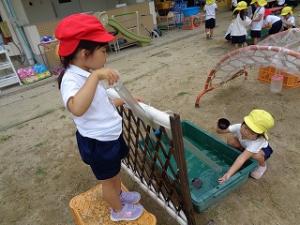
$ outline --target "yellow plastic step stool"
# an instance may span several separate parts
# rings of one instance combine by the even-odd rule
[[[134,221],[124,222],[114,222],[110,220],[110,214],[109,207],[106,202],[102,198],[102,185],[98,183],[98,185],[85,192],[78,195],[72,198],[69,204],[74,220],[75,225],[117,225],[115,224],[122,225],[156,225],[156,217],[152,214],[145,210],[142,216],[138,219]],[[127,189],[122,183],[122,190],[127,191]]]

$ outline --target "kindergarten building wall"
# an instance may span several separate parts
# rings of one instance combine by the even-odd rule
[[[24,9],[22,13],[20,9],[19,15],[25,14],[22,19],[26,18],[25,21],[31,24],[39,23],[45,21],[51,21],[55,20],[60,19],[68,15],[78,12],[102,11],[106,11],[115,8],[119,1],[115,0],[105,0],[107,1],[99,0],[40,0],[12,0],[16,8],[21,8],[17,5],[22,5]],[[136,4],[136,0],[123,0],[122,3],[126,3],[128,6]]]
[[[121,12],[127,11],[140,11],[139,14],[143,18],[139,21],[146,25],[147,29],[152,30],[153,26],[149,12],[149,8],[148,1],[137,5],[135,0],[123,0],[122,3],[127,3],[128,6],[117,9],[115,7],[119,1],[115,0],[63,0],[12,0],[13,5],[17,15],[19,24],[23,27],[31,48],[35,56],[35,59],[42,63],[42,58],[39,51],[38,46],[41,36],[48,35],[54,35],[54,31],[58,21],[65,16],[78,12],[92,12],[106,11],[110,15],[115,15]],[[59,60],[55,56],[54,49],[48,49],[48,51],[43,53],[48,60],[49,66],[52,67],[59,63]],[[146,35],[147,33],[143,27],[141,34]]]

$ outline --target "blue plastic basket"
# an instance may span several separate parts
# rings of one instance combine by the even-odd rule
[[[189,7],[182,10],[184,16],[187,17],[195,15],[199,13],[200,11],[200,7]]]

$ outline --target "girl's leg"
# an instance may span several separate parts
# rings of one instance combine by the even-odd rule
[[[213,29],[214,28],[210,29],[210,38],[214,37],[213,36]]]
[[[116,193],[119,197],[121,200],[121,204],[124,203],[135,204],[139,202],[141,198],[141,197],[140,193],[136,192],[122,192],[121,189],[121,180],[120,173],[116,175],[114,181],[114,185],[116,189]]]
[[[235,136],[231,135],[230,134],[227,138],[227,144],[241,151],[244,151],[244,149],[241,145],[239,141]]]
[[[259,165],[260,166],[265,167],[266,164],[265,163],[264,153],[261,149],[259,152],[253,155],[253,158],[258,161]]]
[[[208,39],[210,35],[210,29],[206,28],[205,29],[206,38]]]
[[[255,46],[258,42],[258,38],[254,37],[256,38],[253,38],[253,43]]]
[[[253,158],[257,160],[259,164],[259,165],[255,170],[251,172],[250,176],[256,179],[260,179],[266,171],[267,170],[267,166],[265,162],[264,153],[261,149],[259,152],[253,155]]]
[[[242,47],[247,47],[248,46],[247,42],[244,42],[242,45]]]
[[[101,182],[103,191],[103,197],[105,201],[109,204],[112,209],[118,212],[119,211],[122,209],[122,206],[120,198],[120,191],[121,191],[120,187],[116,186],[116,183],[117,185],[119,178],[120,180],[119,174],[114,177],[106,180],[102,180]]]
[[[121,191],[121,180],[120,173],[118,173],[115,177],[114,181],[117,193],[119,193],[120,195]]]

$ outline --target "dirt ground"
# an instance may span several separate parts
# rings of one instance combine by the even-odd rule
[[[271,94],[268,85],[257,82],[257,69],[250,70],[248,81],[237,79],[229,84],[210,93],[203,97],[200,108],[194,108],[195,97],[203,86],[208,70],[232,47],[224,42],[223,35],[229,23],[229,13],[219,13],[215,39],[207,41],[204,36],[203,29],[190,32],[190,37],[181,38],[155,46],[124,51],[119,55],[110,55],[108,66],[118,69],[122,75],[122,79],[128,88],[134,95],[143,97],[146,102],[161,110],[169,110],[179,113],[182,119],[188,119],[215,135],[215,125],[218,118],[223,117],[229,118],[233,123],[238,122],[253,108],[262,108],[272,112],[276,120],[276,125],[269,133],[271,144],[275,151],[268,163],[267,173],[258,181],[252,179],[203,213],[196,214],[197,224],[206,224],[208,220],[214,220],[216,225],[298,225],[300,220],[300,116],[299,99],[300,89],[284,90],[279,94]],[[74,136],[75,129],[69,113],[63,108],[55,82],[49,82],[39,87],[23,89],[0,97],[0,225],[65,225],[74,224],[67,205],[72,197],[89,189],[97,183],[89,168],[80,160]],[[146,208],[157,216],[159,225],[176,224],[164,211],[144,193],[142,202]],[[124,182],[131,189],[141,190],[123,173]],[[174,31],[169,34],[174,38],[186,31]]]

